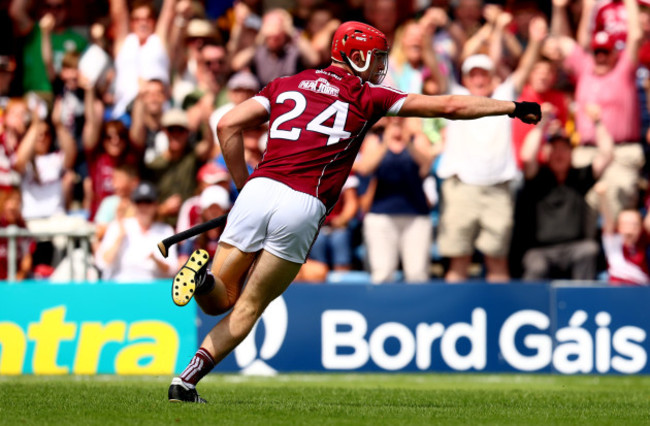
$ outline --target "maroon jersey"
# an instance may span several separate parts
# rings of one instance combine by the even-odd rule
[[[270,83],[254,98],[270,111],[268,142],[264,157],[250,177],[267,177],[283,183],[295,190],[315,196],[323,202],[328,210],[333,207],[348,176],[365,134],[376,121],[388,114],[396,114],[402,105],[407,93],[386,87],[361,82],[359,78],[348,73],[340,67],[331,66],[323,70],[307,70],[293,76],[278,78]]]
[[[137,166],[138,162],[137,154],[129,152],[123,157],[119,159],[110,156],[107,153],[95,150],[87,151],[89,174],[91,179],[93,196],[91,202],[89,220],[93,220],[96,213],[102,200],[106,197],[114,194],[113,181],[113,172],[116,166],[122,163],[126,163]]]

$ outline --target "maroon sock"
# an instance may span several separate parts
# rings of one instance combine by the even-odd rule
[[[207,374],[214,368],[215,364],[214,360],[207,350],[201,347],[196,353],[180,377],[183,382],[194,386]]]

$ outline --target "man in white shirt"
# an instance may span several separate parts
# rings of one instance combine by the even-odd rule
[[[110,0],[110,15],[113,25],[115,40],[113,50],[116,71],[115,90],[115,104],[112,114],[112,118],[118,118],[126,112],[128,107],[138,94],[141,81],[154,80],[161,80],[166,86],[169,82],[170,60],[175,47],[174,43],[170,43],[171,25],[175,15],[176,0],[165,0],[157,20],[152,2],[138,0],[134,2],[130,11],[125,0]]]
[[[102,271],[102,279],[123,282],[141,282],[172,276],[178,263],[176,247],[172,247],[167,258],[163,258],[156,248],[157,242],[175,233],[170,225],[155,221],[158,206],[156,189],[150,182],[141,182],[130,197],[135,205],[135,216],[115,220],[109,225],[104,238],[101,242],[95,257],[97,265]]]
[[[480,118],[471,122],[449,121],[446,128],[446,142],[437,173],[444,181],[442,188],[442,208],[438,241],[440,253],[452,261],[444,279],[450,282],[466,281],[474,249],[478,250],[485,256],[486,280],[490,282],[504,282],[510,279],[507,258],[513,222],[513,199],[509,183],[518,175],[513,149],[511,120],[506,116]],[[518,69],[499,85],[495,81],[495,63],[486,55],[474,55],[467,58],[462,65],[462,86],[452,85],[451,94],[483,96],[501,100],[515,100],[524,83],[531,68],[530,57],[524,56]]]

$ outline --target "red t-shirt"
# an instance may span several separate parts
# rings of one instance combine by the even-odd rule
[[[87,153],[89,175],[91,179],[93,196],[91,203],[89,220],[93,220],[96,213],[102,200],[106,197],[114,194],[113,181],[113,172],[115,167],[125,162],[132,165],[137,166],[139,158],[137,153],[129,152],[121,158],[112,157],[104,152],[95,150]]]
[[[534,91],[530,85],[525,85],[517,101],[526,101],[540,103],[538,104],[549,103],[556,107],[556,118],[560,120],[563,125],[566,123],[568,115],[568,108],[565,94],[561,91],[552,89],[545,93],[541,94]],[[522,169],[521,151],[525,138],[529,131],[536,126],[532,124],[527,124],[519,120],[512,120],[513,130],[513,141],[518,168]]]
[[[28,253],[33,253],[35,246],[35,242],[28,238],[18,238],[16,246],[17,250],[16,257],[16,271],[18,271],[22,260]],[[4,238],[0,238],[0,280],[6,280],[8,277],[8,239]],[[0,218],[0,227],[5,228],[10,224],[3,218]],[[16,224],[20,228],[26,229],[26,224],[22,221]]]
[[[575,114],[576,125],[581,144],[595,144],[595,125],[586,112],[586,106],[593,103],[599,105],[602,111],[602,122],[613,138],[615,143],[638,142],[640,138],[640,114],[636,83],[636,71],[638,67],[625,50],[622,51],[613,69],[604,75],[598,75],[594,73],[595,62],[593,57],[583,50],[580,46],[576,45],[571,53],[564,61],[564,67],[575,75],[577,79],[575,94],[576,109]]]
[[[623,246],[623,255],[626,261],[641,268],[647,275],[650,275],[648,268],[646,256],[646,252],[647,246],[645,239],[633,247]],[[614,283],[630,283],[630,281],[626,279],[614,276],[610,277],[610,281]]]
[[[650,275],[646,255],[646,251],[648,247],[648,236],[644,233],[635,246],[630,247],[623,244],[622,237],[619,233],[611,235],[603,234],[603,244],[608,264],[609,281],[613,284],[618,285],[628,284],[645,285],[650,284],[648,281]]]
[[[263,158],[250,178],[265,177],[282,182],[295,190],[315,196],[323,202],[328,210],[333,207],[348,176],[366,131],[384,115],[397,113],[401,107],[407,93],[386,87],[363,82],[339,67],[331,66],[323,70],[307,70],[293,76],[278,78],[270,83],[254,98],[270,111],[268,144]]]
[[[650,68],[650,40],[643,40],[639,50],[639,64],[645,66],[646,68]]]
[[[180,209],[176,226],[176,232],[182,232],[202,222],[202,218],[201,216],[202,210],[200,206],[200,196],[193,196],[184,201]]]

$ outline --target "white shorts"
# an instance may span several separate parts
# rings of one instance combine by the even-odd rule
[[[313,196],[292,189],[284,184],[268,178],[256,178],[251,180],[244,186],[228,216],[228,220],[220,241],[230,244],[247,253],[256,252],[263,249],[285,260],[297,263],[304,263],[320,226],[326,215],[326,207],[320,200]]]

